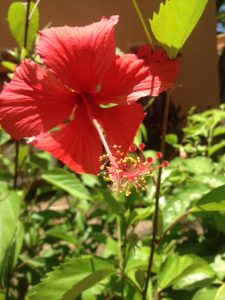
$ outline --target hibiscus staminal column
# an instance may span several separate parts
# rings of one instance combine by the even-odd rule
[[[106,140],[103,133],[100,125],[97,121],[96,119],[92,119],[93,124],[96,128],[98,132],[99,136],[101,140],[105,150],[108,156],[110,161],[114,166],[116,168],[117,168],[117,164],[113,155],[111,152]]]

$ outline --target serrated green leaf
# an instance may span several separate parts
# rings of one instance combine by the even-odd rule
[[[10,5],[8,12],[8,17],[7,17],[10,30],[13,36],[16,40],[21,49],[24,45],[25,24],[26,16],[27,3],[19,2],[15,2]],[[37,34],[39,27],[39,12],[37,6],[33,12],[35,4],[31,1],[30,6],[29,14],[33,11],[31,18],[29,22],[28,34],[27,41],[27,49],[31,51],[33,40],[34,42],[35,35]]]
[[[165,4],[161,3],[158,15],[155,12],[151,21],[150,19],[150,25],[153,33],[155,37],[160,44],[166,51],[171,59],[177,56],[178,53],[191,33],[198,22],[207,4],[208,0],[167,0]]]
[[[16,232],[17,226],[20,210],[20,199],[16,192],[9,189],[5,184],[1,183],[0,186],[0,284],[4,285],[4,276],[9,266],[9,262],[8,258],[11,253],[10,250],[13,243],[13,239]]]
[[[225,185],[223,185],[221,186],[216,188],[212,190],[201,198],[200,200],[196,202],[194,207],[191,208],[191,212],[197,212],[220,211],[225,211]]]
[[[91,287],[103,279],[112,275],[116,273],[115,267],[103,260],[89,256],[84,256],[80,258],[74,258],[67,262],[62,264],[58,267],[52,272],[38,285],[31,290],[28,295],[27,300],[40,300],[44,299],[53,300],[73,300],[77,297],[84,291]]]
[[[56,169],[58,170],[49,171],[42,174],[42,178],[48,182],[61,189],[62,189],[70,194],[76,198],[83,199],[89,199],[90,195],[88,191],[78,178],[77,179],[76,175],[65,170],[61,169]]]

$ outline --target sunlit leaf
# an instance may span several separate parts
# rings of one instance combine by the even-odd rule
[[[61,189],[62,189],[70,194],[76,198],[83,199],[89,199],[90,195],[88,191],[78,178],[77,179],[76,175],[65,170],[61,169],[57,169],[57,170],[48,171],[43,174],[42,173],[42,178],[48,182]]]
[[[193,212],[216,211],[225,211],[225,185],[223,185],[221,186],[216,188],[212,190],[201,198],[200,200],[195,203],[195,206],[191,208],[192,213]]]
[[[24,47],[25,24],[26,17],[27,3],[23,2],[13,2],[10,6],[8,12],[8,17],[7,17],[10,30],[13,36],[16,40],[18,44],[21,48]],[[29,24],[27,40],[27,49],[31,51],[33,40],[34,42],[35,35],[37,34],[39,27],[39,12],[37,7],[33,11],[35,4],[31,1],[30,6],[29,15],[32,11],[32,15],[30,19]]]
[[[77,297],[84,291],[91,287],[103,279],[112,275],[116,272],[115,268],[110,264],[103,260],[89,256],[83,256],[85,257],[71,259],[70,261],[62,264],[59,267],[55,268],[53,272],[49,273],[45,279],[38,285],[31,290],[28,295],[27,300],[38,300],[42,299],[55,300],[73,300]]]
[[[178,143],[178,136],[175,134],[167,134],[165,138],[166,142],[171,145],[174,145]]]
[[[195,268],[188,274],[176,282],[173,286],[174,289],[180,289],[191,290],[208,285],[215,279],[215,273],[210,266],[206,263],[200,267],[195,269]]]
[[[4,286],[4,277],[5,273],[9,267],[9,257],[11,253],[11,247],[13,246],[13,242],[14,236],[16,232],[18,219],[20,210],[20,199],[17,194],[17,193],[7,188],[7,186],[2,183],[0,185],[0,283]]]
[[[217,290],[218,289],[210,287],[208,288],[204,288],[197,291],[194,295],[191,300],[215,300],[215,297]]]
[[[207,265],[205,261],[198,257],[194,255],[187,255],[179,256],[178,254],[174,253],[169,255],[168,255],[160,270],[158,277],[158,284],[161,289],[174,285],[178,282],[183,278],[189,278],[186,276],[191,276],[195,271],[196,270],[202,268],[207,268],[208,271],[211,270],[209,266],[205,266]],[[180,284],[185,286],[186,284],[183,280]],[[213,271],[210,272],[213,273]]]
[[[169,57],[172,58],[176,57],[179,51],[183,46],[185,42],[195,27],[203,12],[208,2],[207,0],[168,0],[164,3],[161,3],[160,8],[158,14],[154,13],[152,20],[150,20],[151,29],[155,37],[163,48],[167,51]]]
[[[224,285],[220,285],[222,286],[217,290],[215,298],[215,300],[224,300],[225,298],[225,284],[222,284]]]

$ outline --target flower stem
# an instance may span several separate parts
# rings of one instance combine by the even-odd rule
[[[19,148],[20,144],[19,146],[19,141],[15,141],[15,155],[14,168],[14,172],[13,187],[15,191],[17,188],[18,175],[19,171]]]
[[[161,182],[162,168],[160,168],[158,172],[157,182],[156,187],[155,206],[153,222],[153,231],[152,236],[150,253],[148,263],[146,278],[145,285],[144,287],[142,300],[146,300],[149,283],[149,282],[151,278],[151,272],[153,264],[154,255],[157,243],[158,218],[159,212],[159,204],[160,192]],[[163,158],[165,153],[165,138],[167,130],[168,117],[170,100],[170,91],[166,92],[165,100],[162,126],[161,143],[160,150],[163,155],[162,159]]]
[[[29,18],[30,6],[31,0],[27,0],[26,15],[25,21],[24,36],[24,42],[23,44],[24,48],[27,48],[28,35],[29,27],[29,23],[30,19]]]
[[[17,189],[18,180],[19,170],[19,154],[20,146],[19,141],[15,141],[15,156],[14,169],[14,173],[13,188],[16,189]],[[28,37],[29,23],[29,16],[30,6],[31,0],[27,0],[26,13],[25,21],[24,34],[24,40],[23,45],[25,49],[27,46]]]
[[[136,11],[138,17],[140,21],[144,31],[147,37],[149,43],[152,47],[153,48],[154,48],[151,36],[149,31],[146,25],[144,18],[138,5],[136,0],[131,0],[132,3],[135,11]]]

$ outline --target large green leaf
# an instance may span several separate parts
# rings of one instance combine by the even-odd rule
[[[16,40],[18,44],[21,48],[24,46],[25,24],[26,16],[27,4],[22,2],[15,2],[10,5],[8,12],[8,22],[10,30],[13,36]],[[32,11],[32,15],[30,19],[29,24],[27,40],[27,48],[29,51],[32,47],[32,44],[37,33],[39,28],[39,12],[37,7],[33,11],[35,4],[31,1],[30,6],[29,15]]]
[[[202,184],[203,183],[195,182],[190,182],[189,184],[179,189],[172,195],[167,199],[165,206],[163,209],[164,221],[165,227],[166,227],[171,223],[180,215],[181,215],[187,211],[187,210],[190,206],[192,202],[198,200],[202,198],[202,196],[210,190],[207,186]]]
[[[173,286],[174,289],[180,289],[191,290],[208,285],[214,280],[216,275],[215,273],[209,265],[205,262],[205,264],[202,264],[202,266],[195,268],[188,274],[177,281],[176,282]]]
[[[210,275],[215,274],[214,273],[204,260],[194,255],[187,255],[179,256],[178,254],[174,253],[172,254],[167,256],[167,257],[160,270],[158,277],[158,284],[161,289],[174,285],[177,283],[178,284],[177,288],[179,288],[183,285],[184,286],[188,285],[187,282],[181,281],[181,279],[186,277],[187,278],[193,274],[202,268],[206,268],[204,269],[208,271],[210,270],[211,271]],[[192,283],[193,282],[193,278],[191,278]]]
[[[222,285],[221,285],[219,289],[218,289],[216,293],[215,300],[224,300],[225,298],[225,284],[224,284]]]
[[[197,291],[194,295],[191,300],[215,300],[215,297],[217,290],[218,289],[210,287],[208,288],[204,288]]]
[[[103,260],[89,256],[84,256],[80,258],[74,258],[56,268],[53,272],[49,273],[47,277],[38,285],[31,290],[28,295],[28,300],[41,300],[45,299],[52,300],[73,300],[77,297],[84,291],[91,287],[103,279],[116,273],[115,268],[110,264]]]
[[[4,276],[9,266],[9,255],[13,253],[11,253],[11,247],[13,246],[13,242],[14,236],[16,232],[18,219],[20,210],[20,199],[17,194],[17,193],[7,188],[6,184],[1,183],[0,186],[0,284],[4,285]]]
[[[161,45],[167,52],[169,57],[172,58],[176,57],[179,51],[182,47],[196,25],[202,14],[205,8],[208,1],[206,0],[167,0],[165,4],[161,2],[160,8],[158,14],[154,13],[153,18],[150,22],[151,29],[155,37]]]
[[[195,203],[195,207],[192,207],[191,210],[193,212],[197,212],[202,211],[200,212],[209,211],[225,211],[225,185],[220,186],[212,190],[201,198],[200,200]]]
[[[57,187],[64,190],[65,191],[76,198],[83,199],[89,199],[90,195],[88,191],[78,178],[77,179],[76,175],[65,170],[61,169],[45,172],[42,176],[43,179]]]
[[[224,300],[225,298],[225,284],[223,284],[217,289],[212,287],[206,288],[204,288],[196,292],[193,297],[192,300]]]

